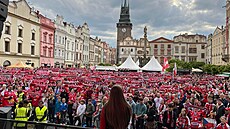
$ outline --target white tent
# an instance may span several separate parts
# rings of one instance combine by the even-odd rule
[[[136,63],[138,66],[140,65],[139,58]]]
[[[146,71],[150,71],[161,72],[162,71],[162,67],[159,63],[155,58],[154,55],[149,62],[143,67],[142,66],[141,70]]]
[[[140,70],[140,68],[133,60],[131,56],[132,55],[129,55],[125,62],[118,67],[118,69],[122,69],[133,70]]]
[[[116,67],[114,66],[96,66],[96,70],[103,71],[116,71]]]
[[[192,72],[204,72],[200,69],[196,69],[192,68]]]

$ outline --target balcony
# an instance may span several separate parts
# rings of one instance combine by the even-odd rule
[[[229,59],[230,55],[228,54],[224,54],[226,55],[222,55],[222,60],[225,62],[229,62]]]

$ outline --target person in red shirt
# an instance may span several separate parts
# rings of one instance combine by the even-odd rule
[[[15,93],[12,88],[12,86],[9,86],[7,90],[4,92],[3,99],[3,106],[6,107],[12,107],[16,104],[14,103],[18,100],[15,98],[17,98]]]
[[[221,123],[216,126],[216,129],[230,129],[230,127],[227,123],[226,117],[224,116],[223,116],[220,118],[221,122]]]
[[[181,112],[181,113],[177,119],[176,123],[177,129],[190,129],[191,127],[190,120],[186,113],[186,109],[184,107]]]

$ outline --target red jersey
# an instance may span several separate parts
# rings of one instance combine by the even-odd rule
[[[32,101],[32,106],[34,107],[38,107],[39,102],[42,98],[42,96],[38,94],[36,95],[31,95],[30,98]]]
[[[221,123],[217,125],[216,129],[230,129],[230,127],[227,123],[223,124],[222,125]]]
[[[177,120],[176,124],[178,129],[190,129],[190,125],[191,127],[190,122],[190,121],[188,117],[187,116],[185,117],[179,117]]]
[[[5,91],[4,93],[3,106],[5,107],[14,106],[15,102],[17,102],[17,98],[16,100],[17,97],[14,91]],[[9,97],[11,98],[8,98]]]

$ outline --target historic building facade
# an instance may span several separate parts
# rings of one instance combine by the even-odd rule
[[[206,48],[206,64],[212,64],[212,40],[213,36],[214,35],[210,34],[208,36]]]
[[[151,49],[151,55],[154,55],[155,57],[161,65],[164,63],[164,58],[166,57],[169,61],[172,58],[173,54],[173,45],[174,41],[171,40],[163,37],[162,37],[155,39],[151,41],[149,41],[149,42]]]
[[[50,66],[54,66],[54,32],[55,30],[54,23],[49,19],[40,14],[39,15],[41,27],[40,25],[40,66],[46,66],[44,67]]]
[[[225,37],[226,35],[225,30],[222,26],[222,28],[217,27],[213,33],[212,36],[212,49],[211,47],[212,55],[212,64],[217,65],[223,65],[227,64],[226,62],[222,60],[223,54],[223,50],[225,43]]]
[[[175,59],[179,59],[188,62],[196,61],[199,62],[205,62],[205,55],[206,51],[205,48],[207,44],[206,37],[207,36],[197,34],[193,35],[189,35],[186,33],[187,34],[179,35],[174,37],[173,50],[173,56]]]
[[[18,1],[10,1],[8,8],[8,16],[4,24],[4,28],[2,34],[3,32],[0,42],[0,62],[1,66],[8,66],[12,64],[16,64],[17,62],[22,61],[23,63],[30,64],[34,67],[39,67],[40,65],[39,61],[40,57],[39,58],[40,52],[40,24],[38,16],[38,13],[33,10],[32,9],[25,0],[20,0]]]
[[[65,48],[66,38],[67,32],[65,31],[64,22],[64,18],[61,16],[57,15],[55,20],[54,21],[56,30],[55,31],[55,44],[54,55],[54,59],[55,67],[65,67],[65,54],[66,56]]]
[[[74,25],[70,23],[64,22],[65,31],[67,35],[66,35],[65,39],[66,37],[65,46],[65,66],[68,67],[74,67],[75,65],[75,49],[76,51],[75,45],[76,47],[75,43],[76,45],[75,32],[75,27]]]

